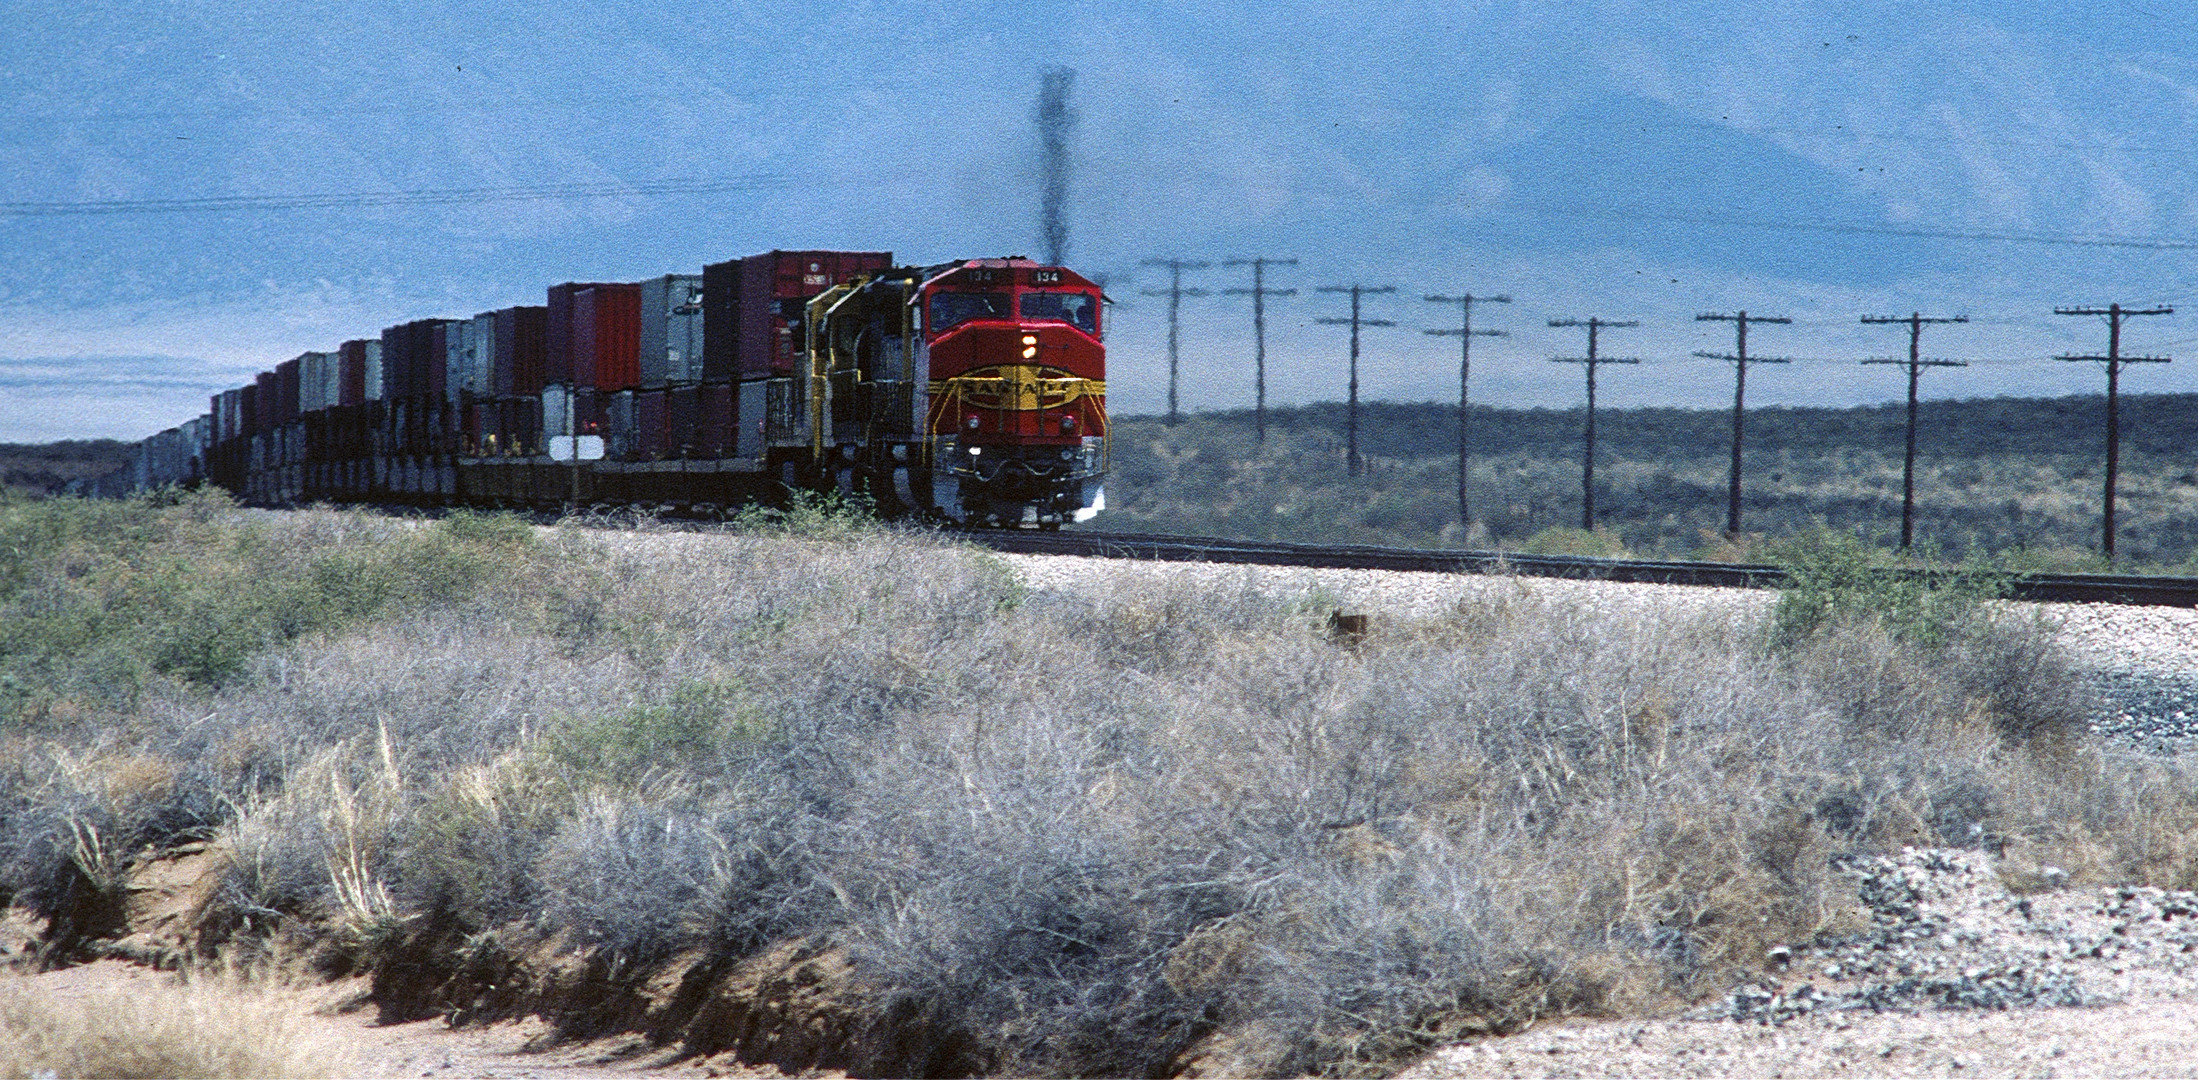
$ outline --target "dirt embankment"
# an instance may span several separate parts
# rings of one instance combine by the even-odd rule
[[[443,1028],[498,1032],[494,1038],[461,1040],[460,1057],[562,1047],[565,1065],[595,1057],[684,1064],[707,1072],[752,1071],[914,1076],[967,1074],[973,1064],[959,1040],[916,1011],[887,1009],[857,980],[843,953],[801,942],[782,942],[755,955],[731,959],[691,950],[642,971],[616,970],[599,953],[517,927],[461,939],[431,924],[415,923],[385,942],[282,949],[262,958],[264,966],[317,983],[323,990],[299,996],[300,1006],[321,1013],[363,1013],[375,1029],[393,1031],[428,1020]],[[0,929],[0,962],[59,987],[156,984],[136,981],[152,972],[213,969],[236,960],[219,949],[239,928],[208,919],[224,856],[202,843],[133,862],[120,889],[96,896],[42,925],[15,909]],[[367,1065],[386,1059],[373,1036],[361,1034]]]

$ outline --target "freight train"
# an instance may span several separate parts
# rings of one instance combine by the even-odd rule
[[[706,515],[793,488],[867,496],[884,516],[921,515],[974,526],[1053,529],[1103,511],[1108,449],[1101,287],[1070,270],[1017,257],[898,267],[889,252],[776,251],[637,282],[569,282],[549,288],[544,306],[514,306],[462,319],[420,319],[280,363],[248,384],[212,396],[207,414],[143,442],[131,467],[94,485],[98,495],[210,482],[251,504],[277,507],[318,501],[543,509],[635,505]]]

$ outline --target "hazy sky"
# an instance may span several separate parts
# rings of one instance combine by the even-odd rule
[[[1342,396],[1345,334],[1312,321],[1346,309],[1312,287],[1356,281],[1399,288],[1366,308],[1400,326],[1366,331],[1361,381],[1370,398],[1454,398],[1456,342],[1419,333],[1452,318],[1422,293],[1511,293],[1476,320],[1513,336],[1475,341],[1476,401],[1562,407],[1578,401],[1580,332],[1547,327],[1556,316],[1640,320],[1605,337],[1605,353],[1645,359],[1600,380],[1609,403],[1729,404],[1730,366],[1689,353],[1731,350],[1731,326],[1693,317],[1743,308],[1796,321],[1753,331],[1750,351],[1798,361],[1750,371],[1750,403],[1844,404],[1898,396],[1901,375],[1855,361],[1906,351],[1904,330],[1858,324],[1861,314],[1968,314],[1972,323],[1926,330],[1925,354],[1979,361],[1925,376],[1933,396],[2096,392],[2098,368],[2045,358],[2106,347],[2101,320],[2054,316],[2054,305],[2174,304],[2185,311],[2131,323],[2127,351],[2192,356],[2130,373],[2130,390],[2198,390],[2198,137],[2198,12],[2152,0],[2096,3],[2062,13],[1991,3],[1692,4],[792,3],[133,3],[26,1],[12,6],[0,67],[0,440],[143,435],[205,411],[205,394],[297,354],[405,320],[538,302],[553,281],[635,279],[777,247],[891,249],[906,263],[1040,251],[1034,104],[1041,67],[1076,69],[1069,264],[1111,283],[1110,394],[1117,412],[1153,412],[1165,404],[1165,302],[1141,294],[1166,282],[1147,257],[1298,256],[1269,281],[1301,292],[1269,306],[1270,399],[1294,403]],[[1183,401],[1192,409],[1250,404],[1250,303],[1217,294],[1184,302]],[[1188,279],[1216,293],[1249,277],[1217,266]]]

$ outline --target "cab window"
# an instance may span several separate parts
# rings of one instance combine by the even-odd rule
[[[1094,295],[1083,292],[1024,292],[1020,298],[1020,317],[1025,320],[1057,320],[1070,323],[1088,333],[1097,334],[1097,303]]]
[[[942,332],[958,324],[974,319],[1008,319],[1012,317],[1010,295],[1003,293],[981,293],[937,292],[931,297],[928,315],[929,328],[933,333]]]

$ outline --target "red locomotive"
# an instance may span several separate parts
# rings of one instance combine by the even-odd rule
[[[325,501],[524,507],[637,504],[705,514],[788,487],[866,494],[885,515],[921,514],[979,526],[1054,528],[1101,511],[1107,450],[1101,288],[1071,271],[1016,257],[897,268],[888,252],[773,252],[635,283],[566,283],[550,288],[546,305],[406,323],[328,353],[307,353],[211,400],[209,414],[145,441],[135,467],[99,484],[102,493],[205,480],[263,506]]]

